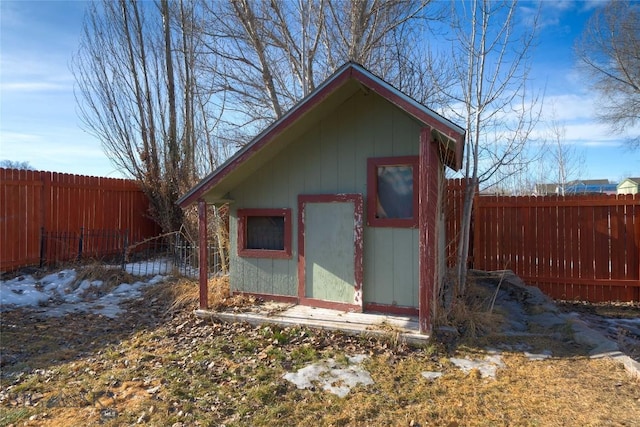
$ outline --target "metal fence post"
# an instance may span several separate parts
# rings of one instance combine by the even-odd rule
[[[122,269],[124,271],[126,267],[126,255],[128,247],[128,229],[125,229],[125,232],[123,238],[122,263],[121,261]]]
[[[41,231],[40,252],[40,268],[42,268],[44,264],[44,261],[46,250],[45,246],[46,244],[45,228],[41,226]]]
[[[173,237],[174,241],[173,244],[172,259],[173,267],[177,269],[178,272],[180,272],[182,268],[182,259],[184,255],[183,249],[183,242],[181,237],[179,233],[174,233]]]
[[[80,231],[78,249],[78,261],[82,260],[81,259],[83,248],[83,231],[84,227],[80,227]]]

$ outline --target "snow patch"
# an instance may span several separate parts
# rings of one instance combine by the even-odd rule
[[[457,367],[467,374],[476,368],[480,373],[482,378],[495,378],[497,369],[505,367],[500,355],[491,355],[486,357],[482,360],[475,360],[464,358],[450,358],[449,360]]]
[[[425,379],[430,380],[434,380],[440,378],[443,374],[442,372],[428,371],[424,371],[426,372],[422,372],[421,374]]]
[[[526,356],[528,360],[535,361],[540,361],[545,360],[551,357],[552,357],[552,352],[549,350],[544,350],[540,353],[531,353],[527,351],[524,352],[525,358]]]
[[[24,275],[5,281],[0,281],[0,312],[22,307],[42,307],[42,314],[49,317],[58,317],[70,313],[87,312],[100,314],[112,318],[117,317],[121,312],[119,304],[125,300],[139,298],[143,287],[154,285],[163,281],[168,277],[158,272],[170,270],[166,262],[153,261],[146,265],[139,263],[126,265],[130,271],[138,271],[153,272],[154,276],[148,280],[138,281],[132,284],[124,283],[120,284],[110,292],[102,291],[105,282],[98,280],[84,280],[77,284],[77,272],[73,269],[67,269],[47,275],[39,280],[30,275]]]
[[[348,365],[344,367],[339,367],[336,361],[332,358],[312,364],[300,369],[294,373],[288,373],[284,375],[285,379],[296,385],[298,389],[313,389],[315,382],[324,390],[340,397],[344,397],[349,393],[351,389],[359,384],[365,385],[369,385],[374,383],[370,375],[361,365],[364,360],[369,357],[365,355],[356,355],[354,356],[348,356]]]

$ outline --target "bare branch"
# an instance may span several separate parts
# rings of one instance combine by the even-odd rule
[[[608,124],[614,132],[624,135],[640,123],[640,7],[638,3],[622,0],[609,2],[603,7],[596,10],[586,26],[581,38],[576,44],[575,49],[585,75],[589,77],[593,88],[602,95],[599,99],[602,103],[598,109],[597,115],[601,121]],[[632,147],[640,148],[640,136],[630,135],[627,139]]]

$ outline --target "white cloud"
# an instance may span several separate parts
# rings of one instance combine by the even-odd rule
[[[587,12],[600,7],[604,7],[608,2],[608,0],[582,0],[576,2],[580,11]],[[615,1],[617,0],[612,0]]]
[[[15,143],[19,144],[31,142],[37,142],[40,138],[40,136],[33,134],[0,130],[0,133],[2,137],[2,145],[0,145],[0,150],[3,154],[6,154],[6,148],[7,144],[11,144]]]
[[[593,120],[595,116],[595,109],[594,105],[595,100],[591,97],[574,93],[564,93],[545,97],[543,116],[543,121],[550,121],[554,119],[559,122],[572,122],[578,120]]]
[[[0,90],[4,92],[6,91],[31,92],[49,91],[60,90],[69,90],[69,86],[65,84],[43,81],[34,81],[12,82],[4,82],[4,81],[0,83]]]
[[[621,135],[615,134],[608,130],[606,125],[594,122],[585,122],[565,125],[566,133],[565,137],[566,141],[575,143],[586,146],[618,146],[622,144],[622,139]]]
[[[571,11],[574,7],[574,1],[563,0],[561,1],[542,1],[538,3],[533,7],[520,7],[521,11],[525,17],[524,21],[533,26],[534,19],[537,15],[537,30],[540,31],[548,27],[559,27],[562,21],[561,17],[564,12]]]
[[[626,134],[614,133],[607,124],[599,121],[597,117],[597,110],[600,103],[599,96],[591,92],[582,94],[578,93],[569,93],[547,96],[545,100],[545,109],[541,122],[542,128],[548,127],[552,120],[556,120],[560,126],[564,126],[566,133],[565,138],[567,142],[580,143],[587,146],[618,146],[622,144]],[[640,134],[640,125],[626,130],[628,135]]]
[[[100,142],[90,135],[77,128],[69,127],[51,127],[39,128],[35,123],[31,133],[9,130],[5,128],[5,122],[0,130],[0,158],[15,161],[27,161],[30,165],[39,170],[43,170],[97,176],[123,177],[123,175],[117,172],[103,151]]]
[[[572,0],[557,0],[553,1],[541,1],[541,5],[543,9],[552,10],[556,10],[562,12],[573,9],[576,2]]]
[[[597,120],[596,111],[598,104],[598,97],[591,93],[571,93],[567,92],[546,96],[540,120],[535,129],[530,136],[532,143],[550,138],[550,131],[551,123],[554,119],[564,130],[564,143],[587,147],[607,146],[611,147],[624,145],[625,136],[611,131],[608,125]],[[462,105],[457,105],[450,110],[444,112],[445,117],[456,118],[455,112],[463,113]],[[501,120],[505,123],[515,122],[517,118],[515,113],[504,115]],[[629,134],[640,134],[640,125],[634,129],[629,129]]]
[[[0,68],[2,76],[0,87],[3,90],[58,90],[63,89],[72,91],[74,80],[73,75],[67,65],[67,59],[66,55],[54,54],[45,54],[36,56],[28,54],[19,55],[11,52],[4,52],[0,64]]]

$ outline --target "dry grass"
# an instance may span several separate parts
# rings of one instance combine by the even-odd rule
[[[76,268],[77,273],[76,282],[78,285],[85,280],[93,281],[100,280],[104,282],[101,288],[102,292],[109,292],[118,286],[123,283],[135,283],[138,279],[120,268],[106,268],[102,263],[94,262],[95,263],[85,264]]]
[[[167,301],[171,301],[169,308],[169,312],[176,312],[185,309],[196,309],[199,305],[199,285],[198,281],[187,278],[181,278],[176,281],[162,284],[156,288],[162,298]],[[208,301],[209,307],[216,309],[222,307],[229,299],[230,294],[228,276],[210,278],[208,282]]]
[[[376,385],[372,390],[363,390],[351,396],[352,414],[343,410],[336,414],[334,420],[349,418],[346,425],[358,424],[358,418],[371,420],[371,415],[360,411],[365,410],[376,414],[371,425],[409,425],[411,420],[422,425],[488,426],[493,425],[544,426],[561,425],[576,426],[633,425],[640,411],[637,384],[625,387],[629,380],[618,366],[609,361],[594,361],[579,357],[538,362],[532,362],[517,354],[508,354],[504,356],[506,368],[499,371],[496,379],[483,379],[476,375],[466,375],[450,366],[445,360],[429,362],[412,357],[389,365],[384,357],[372,360],[368,367],[373,374]],[[444,371],[444,376],[434,381],[417,379],[424,370]],[[616,415],[616,408],[626,407],[630,412]],[[475,353],[470,349],[465,354],[472,357]]]
[[[167,282],[163,283],[156,287],[156,294],[161,300],[169,302],[168,312],[173,313],[188,309],[193,309],[197,308],[199,299],[199,292],[198,283],[192,279],[181,278],[176,281]]]
[[[163,300],[170,301],[169,312],[174,313],[186,309],[194,310],[198,308],[199,304],[199,285],[198,281],[187,278],[181,278],[176,281],[158,285],[156,289]],[[251,296],[239,295],[231,295],[228,276],[218,276],[208,279],[208,309],[215,310],[229,309],[240,310],[251,307],[258,303],[257,299]]]
[[[395,347],[372,336],[351,337],[332,332],[264,325],[257,328],[242,324],[220,324],[194,318],[193,309],[197,307],[198,289],[196,281],[180,280],[149,288],[144,298],[130,305],[127,314],[116,320],[90,315],[70,315],[63,319],[39,319],[21,311],[2,313],[2,382],[0,390],[0,425],[52,426],[191,425],[264,426],[280,425],[349,426],[603,426],[635,426],[640,418],[640,382],[631,379],[621,366],[609,360],[590,360],[581,348],[567,346],[565,353],[543,361],[530,361],[517,352],[503,352],[504,368],[498,370],[497,379],[485,379],[476,374],[466,375],[449,362],[449,355],[434,348]],[[299,390],[281,377],[315,360],[332,357],[338,359],[358,353],[371,356],[365,364],[375,384],[357,387],[343,399],[319,390]],[[210,306],[244,304],[247,300],[230,298],[225,279],[210,281]],[[468,312],[466,308],[451,317],[479,335],[494,319]],[[457,357],[484,358],[486,340],[467,339],[465,346],[454,350]],[[420,373],[434,370],[445,374],[437,380],[426,380]],[[523,342],[533,347],[547,348],[549,342]],[[487,295],[480,294],[474,299],[478,305],[485,304]]]
[[[230,291],[229,280],[228,276],[222,276],[213,278],[208,281],[208,305],[214,309],[223,305],[224,305],[230,296]]]
[[[476,286],[474,282],[470,282],[467,287],[468,291],[465,298],[458,298],[454,300],[450,307],[437,313],[435,321],[437,326],[448,326],[453,327],[460,333],[462,341],[472,340],[495,333],[498,330],[502,320],[502,316],[494,311],[492,305],[494,294],[489,292],[487,288]]]

